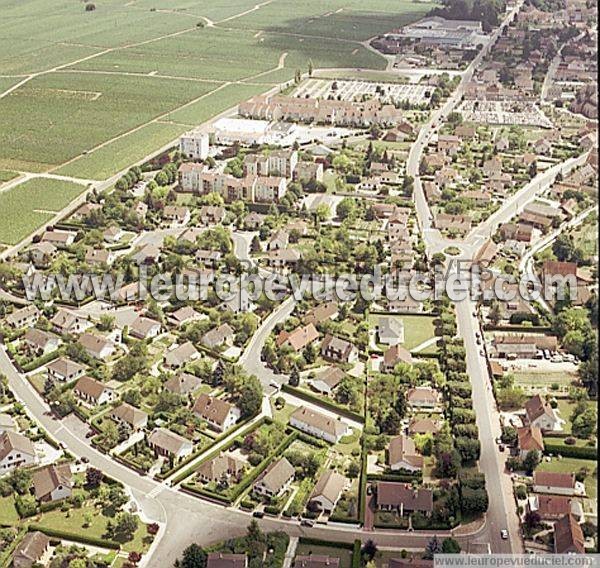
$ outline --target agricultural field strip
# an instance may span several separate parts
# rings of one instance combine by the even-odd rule
[[[191,100],[154,118],[153,119],[135,127],[112,138],[103,142],[87,151],[88,155],[101,148],[108,145],[113,142],[122,138],[127,135],[135,132],[153,123],[155,123],[167,117],[174,112],[185,108],[224,88],[226,86],[232,83],[229,82],[221,83],[218,87]],[[81,157],[81,155],[77,155],[71,159],[49,170],[51,172],[69,164]]]

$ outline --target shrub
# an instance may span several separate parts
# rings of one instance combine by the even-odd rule
[[[564,443],[567,445],[571,446],[576,445],[577,440],[573,437],[568,437],[564,439]]]
[[[515,492],[517,498],[521,500],[526,499],[527,495],[527,491],[525,486],[524,485],[520,485],[516,487]]]

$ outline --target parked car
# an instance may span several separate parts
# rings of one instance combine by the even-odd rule
[[[259,518],[263,518],[264,516],[264,512],[260,511],[256,511],[253,513],[253,517]]]
[[[303,519],[300,524],[302,525],[300,526],[313,527],[314,525],[314,521],[307,519]]]
[[[509,535],[508,530],[504,529],[502,529],[501,532],[501,537],[503,540],[507,540]]]
[[[499,450],[500,452],[504,452],[505,450],[505,446],[504,444],[500,444],[499,446]]]

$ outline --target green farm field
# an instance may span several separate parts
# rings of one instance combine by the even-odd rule
[[[35,178],[24,182],[4,191],[0,192],[0,243],[9,244],[15,244],[37,229],[44,223],[53,218],[55,214],[67,205],[85,190],[85,186],[65,181],[42,178]]]

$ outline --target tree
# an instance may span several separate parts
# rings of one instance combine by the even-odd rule
[[[369,539],[364,544],[361,550],[361,557],[368,562],[374,559],[375,555],[376,555],[378,550],[377,546],[373,540]]]
[[[523,466],[529,475],[531,475],[541,460],[539,452],[537,450],[529,451],[523,461]]]
[[[259,235],[255,235],[251,241],[250,250],[253,253],[258,253],[262,251],[260,240],[258,236]]]
[[[137,529],[139,521],[137,516],[127,512],[122,512],[117,515],[111,532],[113,536],[125,539],[130,540]]]
[[[257,378],[253,375],[246,380],[240,392],[240,396],[238,402],[238,406],[240,409],[243,417],[253,416],[259,412],[261,407],[263,394],[261,385]]]
[[[298,387],[300,383],[300,376],[298,370],[294,367],[291,372],[290,374],[289,381],[289,385],[294,387]]]
[[[89,467],[86,472],[86,486],[89,488],[95,488],[99,487],[103,480],[104,475],[102,471],[93,467]]]
[[[442,552],[445,554],[457,554],[461,552],[461,548],[459,544],[455,539],[449,537],[444,539],[442,543]]]
[[[572,433],[579,438],[586,439],[590,438],[596,429],[597,419],[597,412],[592,406],[588,406],[584,411],[576,416],[575,417],[572,422]]]
[[[183,551],[182,559],[179,563],[180,568],[205,568],[207,564],[207,554],[201,547],[196,544],[192,544]]]
[[[532,530],[540,524],[541,518],[540,514],[536,511],[528,510],[525,515],[524,519],[524,523],[528,530]]]
[[[428,543],[423,558],[427,560],[433,560],[435,554],[441,554],[443,551],[442,546],[435,535]]]
[[[85,9],[88,13],[89,12],[95,11],[96,7],[94,3],[88,3],[87,5],[86,3]]]

